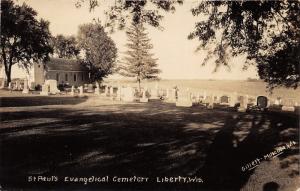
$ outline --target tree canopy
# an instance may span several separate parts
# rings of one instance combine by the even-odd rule
[[[76,38],[73,36],[56,35],[58,36],[54,37],[53,38],[53,43],[54,53],[60,58],[66,58],[70,59],[71,58],[75,58],[79,55],[80,51],[78,47]]]
[[[114,31],[115,28],[122,29],[126,27],[126,22],[132,22],[136,24],[139,23],[146,23],[154,27],[161,27],[160,22],[163,17],[162,11],[165,12],[174,12],[175,10],[176,4],[182,4],[183,0],[135,0],[114,0],[109,7],[105,12],[107,19],[105,26],[111,28],[111,31]],[[91,10],[98,6],[101,6],[101,4],[105,0],[77,0],[76,6],[80,8],[83,2],[88,2],[90,10]]]
[[[24,3],[20,6],[21,5],[15,5],[12,0],[1,0],[1,62],[3,62],[7,79],[7,85],[11,80],[11,71],[12,65],[17,64],[17,63],[23,67],[28,68],[33,62],[37,62],[41,60],[45,60],[49,59],[49,54],[53,51],[50,43],[51,35],[49,29],[49,22],[42,19],[37,21],[36,17],[38,13],[30,7]]]
[[[192,12],[194,16],[201,16],[202,20],[195,24],[195,29],[189,36],[190,40],[196,38],[200,41],[200,48],[207,48],[212,45],[216,45],[205,60],[206,61],[213,55],[217,56],[216,67],[223,65],[230,67],[228,64],[228,57],[247,54],[247,62],[245,67],[252,62],[257,64],[258,73],[261,79],[267,82],[271,89],[277,86],[281,86],[297,88],[300,82],[299,68],[300,64],[299,54],[300,38],[300,1],[260,1],[203,1],[199,3],[197,7],[193,8]]]
[[[116,46],[114,42],[107,34],[102,26],[98,23],[90,23],[88,24],[84,24],[79,27],[78,38],[79,48],[84,51],[85,56],[84,57],[84,62],[90,70],[91,77],[90,75],[92,81],[100,81],[108,75],[113,73],[115,64],[117,57],[117,50]]]
[[[156,59],[153,58],[153,54],[150,52],[154,46],[150,42],[150,38],[149,38],[145,28],[142,23],[138,24],[132,23],[131,28],[130,26],[126,32],[128,40],[126,45],[128,49],[125,53],[126,55],[122,64],[118,69],[120,74],[124,76],[131,77],[136,77],[140,89],[140,84],[141,80],[146,79],[158,79],[158,75],[160,71],[157,67]]]

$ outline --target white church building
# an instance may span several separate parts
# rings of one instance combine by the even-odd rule
[[[77,60],[72,59],[56,58],[52,58],[44,64],[42,63],[35,63],[27,70],[21,67],[16,64],[12,66],[11,79],[13,80],[18,79],[22,80],[27,79],[29,84],[28,84],[31,89],[39,85],[43,85],[46,80],[56,80],[58,85],[63,84],[78,86],[80,86],[84,84],[89,83],[89,76],[88,69],[84,66]],[[3,65],[1,65],[0,79],[6,79]]]

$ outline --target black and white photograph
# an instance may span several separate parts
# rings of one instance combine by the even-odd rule
[[[0,93],[0,191],[22,190],[35,191],[46,190],[157,191],[300,191],[300,150],[299,146],[300,106],[300,0],[79,0],[1,0]]]

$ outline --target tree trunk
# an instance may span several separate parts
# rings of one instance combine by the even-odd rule
[[[140,84],[141,80],[139,78],[138,81],[139,93],[141,92],[141,88]]]
[[[12,65],[10,65],[7,67],[8,66],[4,64],[5,69],[6,79],[5,87],[8,87],[10,82],[11,82],[11,71]]]

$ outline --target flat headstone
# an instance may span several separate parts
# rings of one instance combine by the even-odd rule
[[[295,111],[295,107],[293,106],[282,106],[281,110],[282,108],[282,111],[287,111],[294,112]]]

